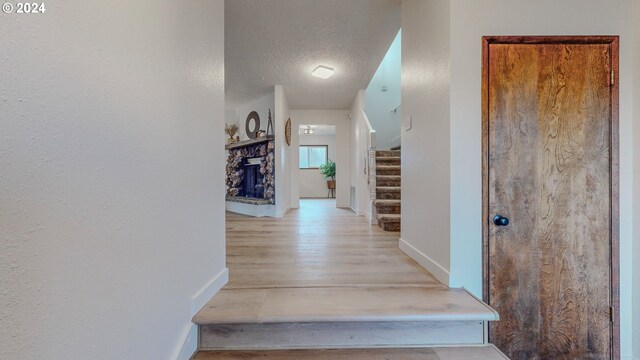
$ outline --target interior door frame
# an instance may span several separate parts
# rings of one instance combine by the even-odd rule
[[[610,129],[611,136],[610,175],[611,217],[610,221],[611,231],[610,245],[611,283],[611,301],[614,308],[611,329],[611,358],[615,360],[620,359],[620,318],[619,314],[620,304],[619,283],[620,279],[619,242],[619,91],[619,36],[483,36],[482,41],[482,212],[483,292],[483,300],[490,305],[489,290],[489,166],[489,48],[491,44],[609,44],[611,48],[611,67],[614,75],[613,84],[610,88],[611,94],[611,120]]]

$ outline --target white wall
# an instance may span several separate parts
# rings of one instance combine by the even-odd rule
[[[367,131],[364,117],[362,112],[365,104],[365,90],[359,90],[355,98],[350,112],[351,116],[350,123],[351,135],[350,133],[351,149],[351,185],[355,190],[355,196],[351,205],[352,210],[362,216],[365,216],[370,222],[373,218],[373,207],[371,202],[367,180],[367,176],[364,171],[365,169],[365,157],[368,152],[365,132]]]
[[[634,150],[633,155],[634,168],[633,225],[633,259],[634,259],[632,280],[633,284],[633,295],[632,316],[633,322],[632,326],[633,334],[632,338],[634,359],[640,360],[640,264],[637,259],[640,259],[640,150],[640,46],[640,2],[634,0],[633,5],[633,16],[634,32],[633,39],[634,43],[633,48],[633,94],[634,98],[633,117]]]
[[[298,130],[300,125],[336,125],[336,206],[350,208],[350,194],[351,156],[349,151],[351,147],[350,140],[350,122],[348,116],[349,110],[291,110],[290,114],[292,122],[292,132],[291,147],[297,151],[291,151],[291,179],[299,179],[299,155],[297,150],[300,143],[300,136]],[[292,208],[299,208],[300,188],[300,183],[294,180],[291,184],[291,204]]]
[[[299,169],[299,184],[300,198],[312,198],[327,197],[328,193],[327,184],[327,180],[321,173],[319,169]],[[299,135],[299,145],[327,145],[328,149],[327,150],[328,159],[335,162],[336,156],[336,135]]]
[[[246,121],[247,117],[252,111],[256,111],[260,118],[260,129],[266,131],[268,124],[268,113],[270,109],[275,127],[275,93],[271,91],[271,93],[264,95],[246,103],[234,105],[234,109],[227,108],[225,115],[229,124],[235,118],[239,130],[238,132],[241,140],[248,140],[249,138],[246,132]]]
[[[281,85],[274,85],[275,103],[274,123],[275,133],[275,151],[276,171],[275,175],[276,189],[276,216],[281,217],[288,212],[292,204],[291,198],[292,176],[292,153],[298,153],[290,150],[298,148],[292,143],[288,146],[285,140],[285,123],[290,117],[290,111],[286,95]],[[293,125],[292,119],[292,138],[298,127]],[[297,175],[293,178],[297,179]]]
[[[632,119],[632,0],[609,1],[591,0],[546,0],[530,1],[488,0],[480,2],[473,0],[452,0],[450,12],[451,20],[451,236],[451,286],[466,286],[476,295],[481,295],[481,180],[481,117],[481,35],[571,35],[608,34],[621,35],[620,60],[620,182],[621,198],[620,217],[621,235],[621,294],[622,358],[631,359],[631,285],[632,263],[632,200],[633,196],[632,155],[640,150],[640,143],[633,144]],[[447,10],[442,10],[439,16],[445,16]]]
[[[48,12],[40,15],[2,15],[0,38],[2,78],[0,92],[0,270],[0,359],[170,359],[177,353],[190,327],[192,297],[225,269],[224,210],[224,89],[224,2],[220,0],[184,4],[166,0],[47,2]]]
[[[412,119],[411,130],[402,133],[402,215],[401,248],[429,270],[441,281],[447,283],[449,279],[450,257],[449,158],[450,119],[449,111],[449,0],[403,0],[402,5],[402,116],[405,123]],[[475,97],[479,96],[479,87]]]
[[[392,111],[400,106],[401,96],[401,30],[394,40],[371,80],[366,90],[366,99],[365,110],[370,121],[376,131],[377,149],[383,150],[387,150],[394,146],[400,145],[400,116],[398,116]],[[387,91],[382,91],[384,87]]]

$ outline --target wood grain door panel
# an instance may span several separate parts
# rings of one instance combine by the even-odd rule
[[[612,278],[611,242],[612,226],[611,167],[612,147],[611,45],[604,43],[547,43],[541,44],[489,43],[485,62],[487,119],[486,140],[486,214],[491,219],[496,213],[510,218],[509,226],[487,225],[488,253],[486,299],[501,315],[501,320],[490,324],[490,340],[512,359],[610,359],[612,355],[612,325],[610,321]]]

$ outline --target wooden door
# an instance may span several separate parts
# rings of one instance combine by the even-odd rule
[[[617,90],[614,68],[617,64],[617,37],[586,38],[485,38],[483,80],[484,129],[485,259],[485,300],[500,313],[501,320],[489,325],[489,340],[513,360],[604,359],[618,358],[616,327],[611,312],[617,305],[617,190]]]

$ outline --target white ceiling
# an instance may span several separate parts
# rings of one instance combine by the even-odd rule
[[[400,0],[226,0],[225,5],[225,89],[229,108],[273,91],[273,84],[283,85],[291,109],[349,109],[358,90],[366,87],[400,28]],[[335,68],[334,76],[324,81],[311,76],[311,71],[320,64]]]
[[[299,130],[299,134],[303,136],[335,136],[336,134],[336,126],[334,125],[300,125]],[[303,130],[309,127],[314,130],[312,135],[305,135]]]

